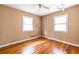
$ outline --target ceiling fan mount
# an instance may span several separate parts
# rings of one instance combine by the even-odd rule
[[[38,7],[41,8],[50,9],[50,8],[42,4],[38,4]]]

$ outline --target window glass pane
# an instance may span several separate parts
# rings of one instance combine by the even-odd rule
[[[59,25],[55,25],[55,26],[54,30],[57,31],[67,31],[66,24],[61,24]]]
[[[57,24],[62,23],[67,23],[68,15],[66,14],[67,15],[63,15],[55,17],[54,21],[56,25]]]
[[[23,31],[32,31],[33,30],[33,26],[31,25],[24,25],[23,27]]]
[[[68,28],[67,30],[67,26],[68,14],[63,14],[65,15],[56,16],[54,19],[54,31],[60,31],[67,32]]]
[[[34,18],[30,17],[23,16],[23,32],[26,31],[32,31],[33,29],[33,19]]]
[[[27,17],[23,16],[23,24],[33,24],[33,19],[31,17]]]

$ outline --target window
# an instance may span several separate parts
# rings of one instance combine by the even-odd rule
[[[23,32],[28,31],[33,31],[33,18],[31,17],[23,16]]]
[[[68,14],[63,14],[65,15],[56,16],[54,19],[54,31],[58,31],[67,32],[68,31],[67,26]]]

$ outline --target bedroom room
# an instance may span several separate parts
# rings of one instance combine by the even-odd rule
[[[79,54],[79,5],[77,4],[0,4],[0,54]]]

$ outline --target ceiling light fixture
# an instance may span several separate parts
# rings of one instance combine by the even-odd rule
[[[42,4],[38,4],[39,10],[39,12],[41,8],[48,9],[49,9],[49,7]]]
[[[59,10],[62,10],[64,13],[64,8],[65,10],[64,5],[65,4],[61,4],[57,6],[58,11]]]

